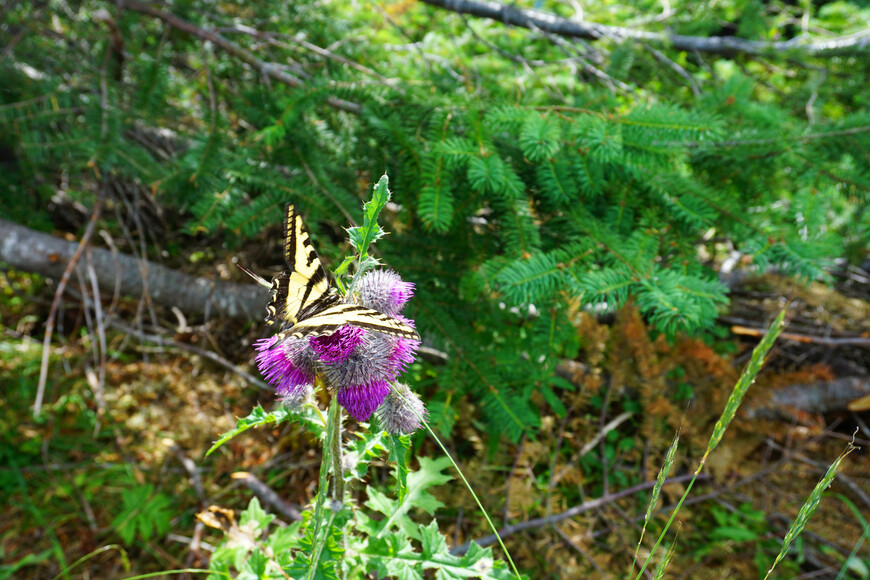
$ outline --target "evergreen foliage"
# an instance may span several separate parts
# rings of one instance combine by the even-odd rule
[[[460,397],[479,405],[493,433],[516,438],[535,431],[539,418],[533,392],[557,408],[550,381],[557,357],[578,347],[569,320],[580,309],[611,313],[631,299],[660,333],[706,332],[727,302],[727,290],[709,266],[731,248],[744,253],[759,268],[776,268],[805,279],[824,279],[839,257],[859,255],[869,236],[865,209],[870,189],[870,114],[867,110],[868,59],[855,54],[827,60],[793,55],[802,67],[739,55],[665,54],[700,87],[696,98],[687,81],[640,44],[601,41],[592,48],[530,33],[504,34],[501,24],[467,20],[421,5],[388,7],[397,30],[362,5],[339,8],[314,2],[216,7],[198,2],[162,7],[197,28],[221,31],[223,41],[257,54],[273,68],[258,70],[216,42],[207,43],[131,6],[88,0],[71,9],[51,2],[32,13],[28,2],[4,9],[8,29],[57,28],[57,35],[23,34],[0,64],[0,200],[6,216],[41,229],[52,228],[51,200],[92,204],[103,175],[141,187],[142,196],[152,195],[190,235],[211,236],[234,250],[278,237],[280,207],[289,200],[304,210],[322,256],[336,268],[346,217],[356,215],[374,180],[387,170],[395,201],[385,210],[391,234],[378,244],[379,258],[417,284],[420,293],[412,312],[427,343],[447,353],[450,361],[431,378],[431,423],[449,433]],[[707,34],[723,19],[737,24],[740,38],[760,38],[789,33],[787,23],[756,2],[714,7],[687,6],[674,25],[682,34]],[[812,7],[813,17],[822,28],[846,35],[862,11],[851,3],[837,10]],[[112,206],[132,211],[137,202],[115,192]],[[282,83],[270,70],[299,78],[299,87]],[[609,21],[606,4],[590,9],[603,21]],[[278,245],[273,243],[266,264],[279,262]],[[359,107],[334,106],[337,98]],[[112,44],[115,30],[124,46]]]

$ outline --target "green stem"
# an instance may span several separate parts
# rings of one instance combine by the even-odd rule
[[[652,556],[658,548],[671,526],[683,504],[687,498],[697,478],[700,474],[706,462],[709,450],[702,458],[693,476],[684,492],[680,498],[668,521],[650,552],[650,555],[644,563],[634,580],[640,580],[644,572],[652,560]]]
[[[339,407],[337,400],[333,398],[328,415],[326,433],[326,439],[324,443],[323,456],[320,468],[318,490],[315,502],[314,525],[313,539],[314,547],[307,579],[312,580],[317,573],[319,560],[323,548],[328,538],[332,519],[335,512],[330,510],[332,516],[321,541],[320,535],[325,508],[328,501],[328,476],[330,456],[334,455],[334,443],[336,436],[334,425],[338,416],[339,429],[341,423]]]
[[[466,478],[456,462],[451,455],[442,442],[429,425],[425,418],[412,407],[409,403],[408,407],[420,421],[421,424],[432,437],[449,460],[476,503],[490,528],[493,532],[499,545],[502,549],[509,564],[516,578],[522,578],[507,549],[497,530],[470,483]],[[405,401],[408,401],[404,396],[397,388],[395,383],[391,383],[391,390]]]
[[[343,457],[342,446],[342,411],[340,406],[337,401],[337,397],[333,396],[330,406],[330,428],[332,432],[331,450],[333,471],[333,499],[343,504],[345,497],[345,483],[343,475],[343,468],[342,461]]]
[[[509,564],[514,574],[518,578],[522,578],[516,567],[496,528],[472,487],[455,461],[441,441],[427,423],[424,420],[423,424],[426,429],[440,447],[455,469],[476,503],[490,528],[494,533],[499,544],[502,549]]]

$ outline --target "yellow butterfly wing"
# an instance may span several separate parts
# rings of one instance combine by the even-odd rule
[[[308,318],[299,321],[291,328],[281,333],[287,337],[302,338],[308,336],[328,336],[343,326],[348,324],[367,330],[419,341],[420,337],[417,331],[405,322],[369,308],[352,304],[337,304],[327,308]]]
[[[338,302],[339,297],[331,285],[300,215],[292,204],[285,207],[284,230],[284,255],[288,270],[275,277],[272,282],[272,297],[267,309],[267,324],[279,323],[293,325],[305,318]]]

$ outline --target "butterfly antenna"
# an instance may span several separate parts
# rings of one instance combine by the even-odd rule
[[[240,269],[247,274],[258,283],[258,284],[267,288],[271,288],[272,284],[260,276],[243,266],[239,264],[236,264]]]

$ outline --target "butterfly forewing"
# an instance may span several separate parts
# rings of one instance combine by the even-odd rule
[[[339,297],[332,288],[300,215],[296,211],[294,205],[287,205],[285,209],[284,232],[284,256],[289,270],[274,278],[272,284],[272,299],[267,307],[267,323],[282,322],[291,325],[328,307],[338,301]]]

